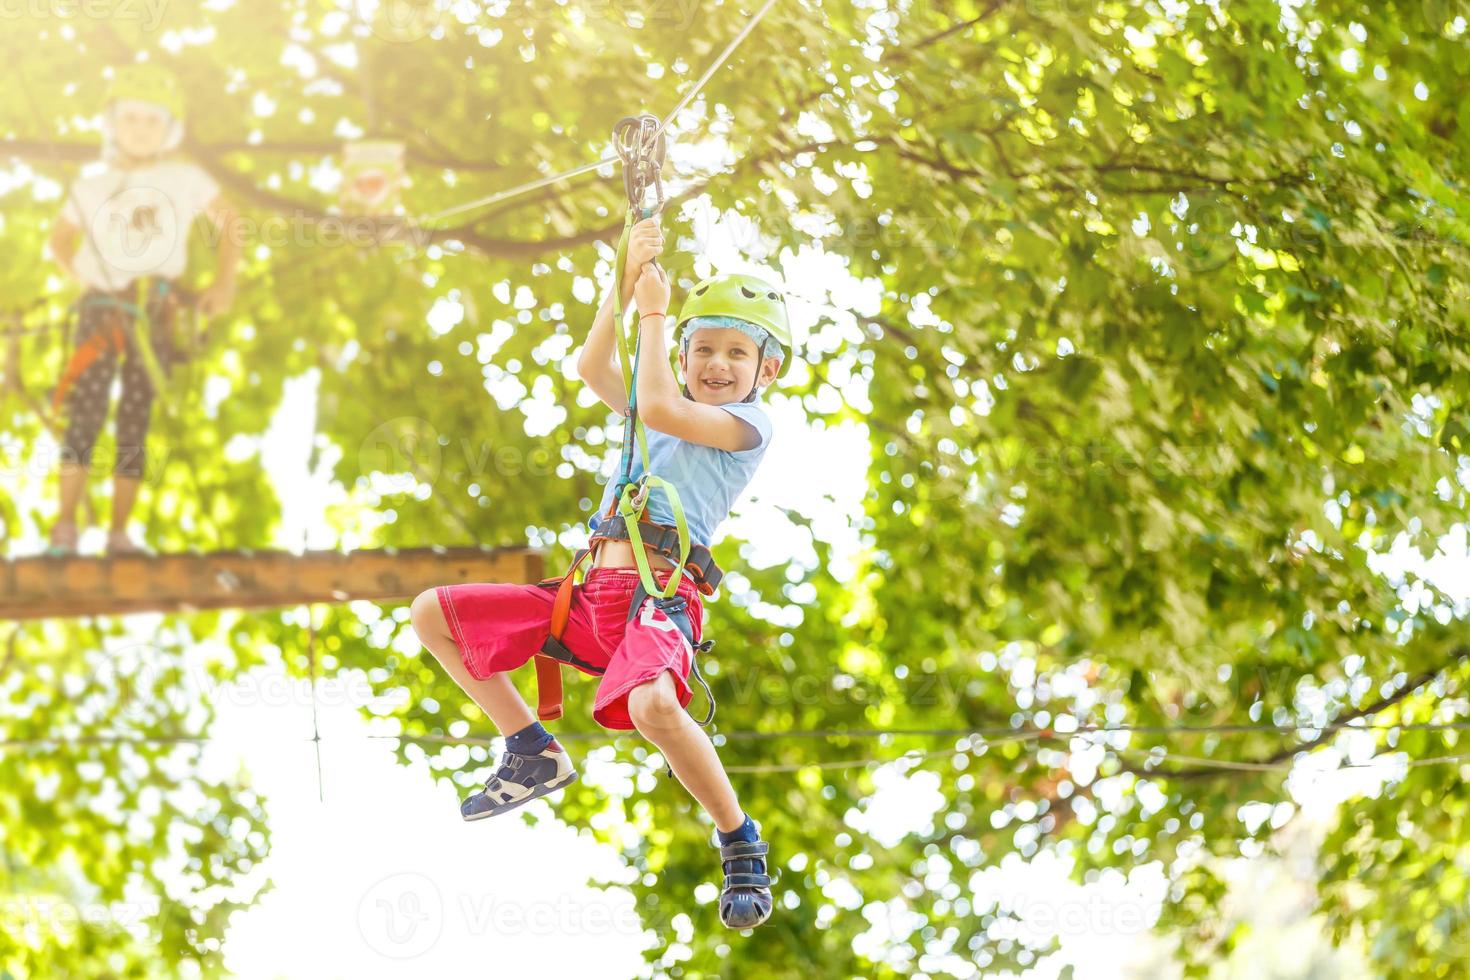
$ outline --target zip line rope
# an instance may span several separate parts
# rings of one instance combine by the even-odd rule
[[[417,218],[416,224],[426,225],[450,216],[492,205],[540,188],[618,163],[621,159],[615,154],[559,173],[536,179],[496,193]],[[662,134],[676,116],[695,98],[716,72],[729,58],[774,4],[775,0],[766,0],[763,6],[757,11],[680,101],[660,122],[653,134],[654,139]]]
[[[563,172],[527,182],[508,189],[437,212],[419,217],[416,222],[421,225],[426,225],[450,216],[492,205],[530,191],[595,170],[618,163],[618,157],[612,156]]]
[[[1359,725],[1345,722],[1320,726],[1246,725],[1174,726],[1086,726],[1063,733],[1050,728],[1025,731],[998,728],[822,730],[787,732],[734,731],[715,735],[727,741],[893,737],[956,737],[980,742],[917,754],[910,753],[892,757],[727,766],[726,772],[743,774],[790,773],[805,769],[838,770],[885,764],[914,763],[945,756],[972,754],[991,746],[1069,740],[1073,738],[1114,734],[1175,734],[1188,735],[1349,731],[1353,732],[1470,731],[1470,721],[1459,722]],[[0,749],[57,748],[68,746],[135,744],[166,745],[200,745],[227,741],[213,736],[180,735],[176,736],[83,735],[67,738],[0,739]],[[284,740],[314,743],[319,753],[321,742],[394,740],[407,743],[490,747],[497,737],[487,736],[372,734],[342,738],[323,737],[316,730],[310,738]],[[1165,752],[1159,760],[1231,771],[1284,772],[1294,768],[1296,761],[1260,762],[1222,759]],[[1470,754],[1406,759],[1406,767],[1470,762]],[[605,733],[569,732],[556,735],[559,740],[606,740]],[[1159,748],[1106,746],[1119,754],[1156,755]],[[1336,770],[1378,768],[1372,763],[1340,767]],[[1156,774],[1164,778],[1171,774],[1163,771]],[[1304,752],[1320,746],[1306,746]]]
[[[655,139],[660,135],[673,119],[699,92],[715,73],[728,59],[739,46],[749,35],[768,11],[774,5],[774,0],[767,0],[764,4],[710,66],[692,88],[669,113],[658,126],[653,135]]]
[[[968,745],[925,752],[911,752],[891,757],[808,761],[797,763],[769,763],[725,766],[725,772],[732,774],[788,774],[808,769],[835,771],[894,764],[911,769],[920,763],[939,758],[978,754],[982,750],[1000,744],[1034,742],[1053,737],[1039,731],[983,740],[980,746]],[[80,745],[151,744],[197,745],[224,741],[203,736],[80,736],[73,739],[0,740],[0,749],[18,747]],[[1296,766],[1296,761],[1260,762],[1220,759],[1167,753],[1158,762],[1173,762],[1226,771],[1263,772],[1289,772]],[[407,742],[490,746],[491,738],[457,738],[438,736],[367,735],[359,737],[366,740],[395,740]],[[1401,763],[1406,769],[1448,764],[1470,765],[1470,753],[1404,759]],[[1345,765],[1324,772],[1358,771],[1384,768],[1380,761],[1391,761],[1385,756],[1368,763]],[[1111,751],[1132,755],[1155,755],[1157,748],[1115,748]],[[310,738],[289,740],[315,743],[318,754],[322,741],[339,741],[317,735]],[[1138,775],[1166,778],[1176,774],[1162,770],[1156,773],[1143,772]],[[579,736],[593,737],[591,733],[574,733]],[[252,744],[260,744],[259,739],[252,739]]]

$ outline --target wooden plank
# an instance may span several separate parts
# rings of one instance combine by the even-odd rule
[[[317,602],[340,603],[355,600],[404,601],[433,586],[474,582],[534,583],[544,577],[544,551],[525,548],[419,548],[348,552],[318,551],[302,553],[241,551],[122,557],[35,557],[0,562],[0,619],[19,620],[231,608],[270,608]]]

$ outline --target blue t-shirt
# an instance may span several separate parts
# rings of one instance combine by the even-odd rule
[[[675,485],[685,512],[691,542],[710,547],[714,533],[753,476],[770,442],[773,426],[757,403],[738,402],[719,406],[752,426],[760,436],[759,444],[748,450],[732,452],[690,442],[645,426],[649,459],[653,474]],[[661,487],[650,490],[643,519],[672,526],[675,520],[667,498]],[[610,477],[597,510],[587,524],[595,532],[601,517],[613,503],[613,495],[622,472],[618,468]],[[635,451],[631,475],[635,479],[643,473],[642,451]]]

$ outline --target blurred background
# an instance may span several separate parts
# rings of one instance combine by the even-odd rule
[[[1457,744],[1470,723],[1467,389],[1467,17],[1464,0],[978,0],[974,2],[610,0],[260,0],[0,0],[0,535],[0,977],[408,977],[446,969],[658,977],[1450,977],[1470,961],[1470,751]],[[749,936],[719,925],[713,828],[638,736],[609,737],[590,722],[590,685],[572,679],[558,734],[580,762],[582,781],[499,822],[462,824],[455,810],[500,749],[492,726],[443,674],[409,629],[407,599],[291,600],[248,610],[195,603],[119,616],[116,590],[183,555],[283,556],[292,569],[324,551],[380,557],[440,546],[445,577],[466,549],[535,549],[553,575],[569,561],[615,462],[622,427],[575,375],[576,355],[612,275],[627,201],[610,134],[619,118],[646,112],[668,122],[662,215],[676,296],[710,273],[755,272],[784,289],[796,331],[795,363],[763,398],[777,435],[713,551],[728,575],[707,620],[720,752],[780,871],[775,917]],[[98,462],[78,506],[78,556],[55,552],[68,420],[56,392],[86,348],[88,299],[61,260],[115,234],[178,247],[180,306],[124,533],[156,555],[107,562],[122,479]],[[167,81],[171,147],[128,185],[124,113],[138,64]],[[136,194],[157,193],[166,220],[140,226]],[[97,459],[124,453],[109,416]],[[29,606],[23,583],[41,581],[56,602]],[[162,275],[146,247],[129,275]]]

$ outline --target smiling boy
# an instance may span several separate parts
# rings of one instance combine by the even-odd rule
[[[754,474],[769,444],[772,429],[757,396],[779,376],[791,340],[783,299],[771,286],[751,276],[718,276],[693,288],[679,317],[681,388],[669,366],[665,335],[670,283],[654,259],[663,251],[663,237],[653,220],[644,220],[631,232],[625,279],[614,286],[638,305],[641,350],[636,394],[639,415],[646,425],[650,472],[676,485],[692,542],[705,548]],[[569,617],[561,640],[578,668],[601,679],[594,702],[593,720],[614,731],[637,730],[657,747],[679,780],[710,816],[716,827],[725,878],[718,909],[724,925],[742,930],[765,922],[773,906],[766,866],[767,845],[741,806],[711,740],[685,710],[692,697],[689,681],[695,650],[702,645],[702,585],[683,573],[674,597],[661,601],[644,594],[625,522],[616,513],[616,482],[611,480],[591,525],[593,566],[582,583],[573,587]],[[539,586],[488,583],[440,587],[415,598],[411,620],[422,642],[507,737],[505,755],[483,790],[463,802],[460,814],[468,821],[498,815],[554,791],[577,778],[569,756],[531,712],[506,673],[523,665],[547,643],[555,592]],[[624,417],[629,409],[618,364],[611,291],[579,357],[579,375],[610,408]],[[664,494],[650,493],[643,521],[670,527],[676,520]],[[675,566],[656,545],[644,545],[655,582],[665,589]],[[635,453],[633,480],[644,474]]]

